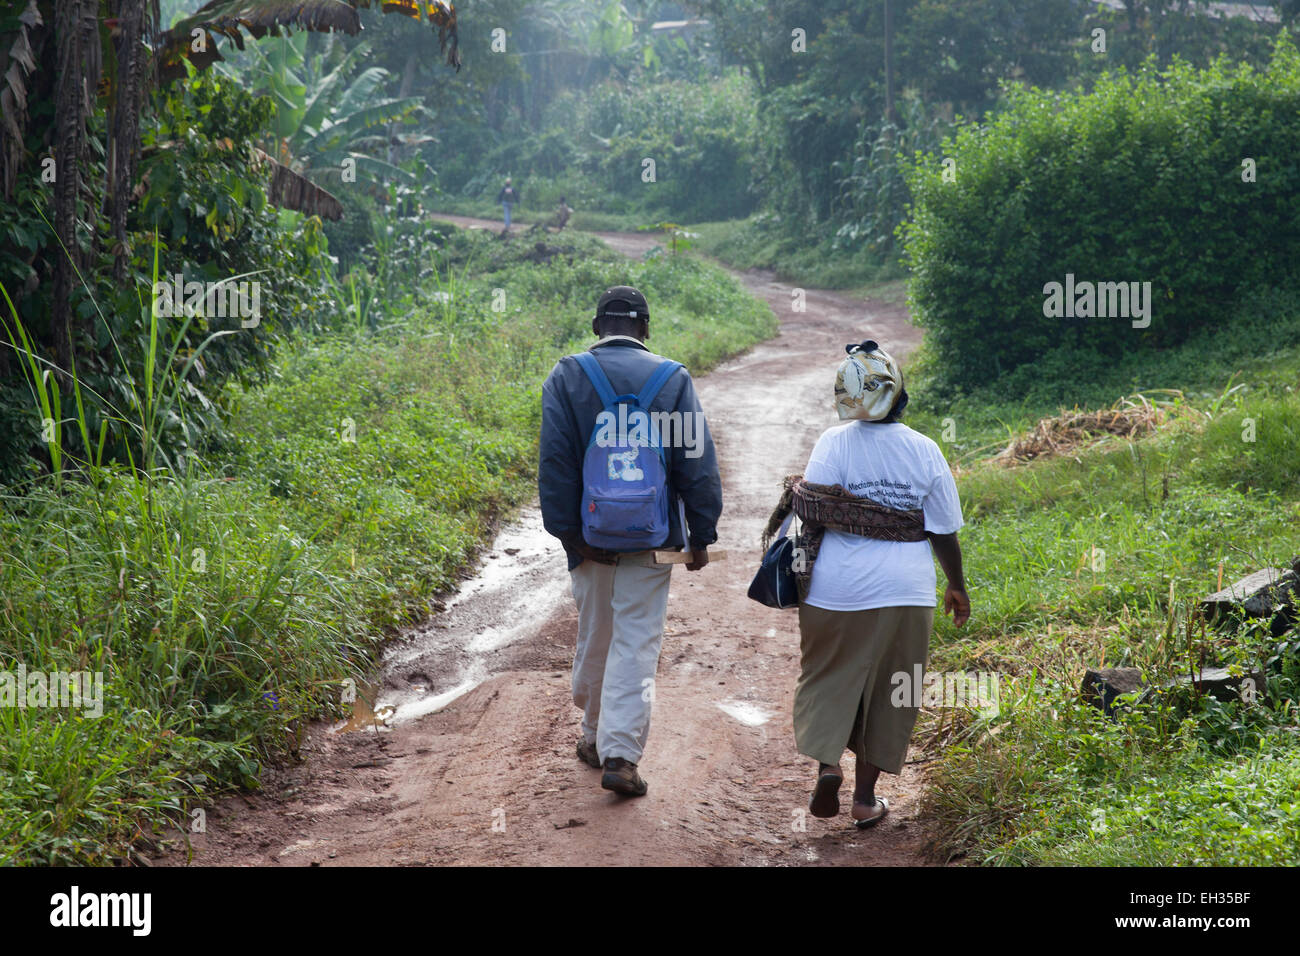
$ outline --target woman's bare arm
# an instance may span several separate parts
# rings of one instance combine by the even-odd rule
[[[970,617],[970,602],[965,585],[960,545],[956,533],[938,534],[926,533],[948,582],[944,598],[944,613],[952,613],[954,624],[960,628]]]

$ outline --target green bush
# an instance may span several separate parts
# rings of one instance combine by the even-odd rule
[[[375,240],[374,221],[378,211],[376,202],[364,191],[358,190],[349,197],[342,219],[323,223],[322,231],[327,239],[329,254],[337,259],[337,270],[340,275],[345,275],[355,266],[362,262],[366,253]]]
[[[942,153],[919,162],[909,177],[914,203],[911,220],[903,226],[913,312],[927,331],[928,344],[955,384],[973,386],[1059,349],[1109,360],[1135,350],[1175,346],[1197,330],[1218,325],[1244,292],[1286,281],[1300,252],[1300,178],[1294,174],[1300,149],[1300,55],[1283,33],[1267,72],[1218,64],[1202,72],[1177,64],[1167,71],[1107,76],[1088,94],[1059,94],[1033,90],[1013,92],[1007,109],[986,125],[963,127]],[[1045,284],[1065,281],[1068,272],[1078,281],[1151,283],[1150,327],[1136,329],[1128,318],[1059,318],[1045,315]],[[1255,162],[1256,182],[1242,181],[1245,159]],[[955,159],[954,175],[944,176],[943,158]]]

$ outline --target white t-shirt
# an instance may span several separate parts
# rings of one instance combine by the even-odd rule
[[[925,530],[937,534],[953,533],[964,525],[958,495],[950,468],[935,442],[901,423],[880,424],[861,421],[851,421],[828,430],[819,438],[803,475],[808,482],[841,485],[850,492],[887,506],[906,510],[923,508]],[[893,542],[827,529],[814,566],[807,604],[828,610],[849,611],[896,606],[936,606],[936,571],[929,541]]]

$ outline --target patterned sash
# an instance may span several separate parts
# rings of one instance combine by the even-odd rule
[[[924,515],[921,509],[902,510],[889,507],[850,493],[840,485],[826,485],[806,482],[801,474],[785,477],[783,493],[763,532],[762,542],[764,552],[791,510],[803,521],[803,529],[796,537],[796,547],[803,549],[804,560],[802,570],[796,567],[795,574],[800,601],[806,600],[813,568],[826,528],[886,541],[913,542],[925,540]]]

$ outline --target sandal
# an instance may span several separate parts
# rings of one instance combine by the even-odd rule
[[[854,819],[854,826],[861,830],[869,829],[874,826],[888,814],[889,808],[888,800],[883,797],[877,797],[874,803],[868,806],[873,807],[878,806],[882,808],[879,814],[875,816],[863,819]],[[855,805],[859,804],[859,801],[855,801]]]
[[[830,767],[820,772],[815,788],[809,803],[809,809],[813,816],[821,818],[833,817],[838,814],[840,807],[838,796],[838,792],[843,782],[843,775],[835,767]]]

